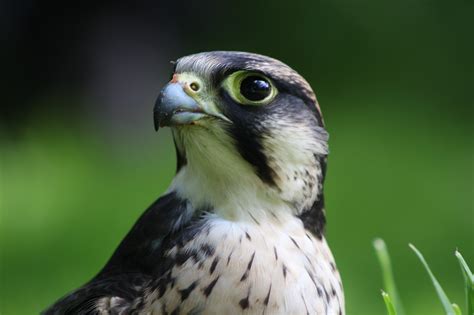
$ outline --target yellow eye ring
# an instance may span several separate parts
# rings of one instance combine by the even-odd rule
[[[236,71],[225,79],[223,86],[233,99],[237,102],[244,105],[265,105],[271,102],[277,94],[277,90],[274,86],[270,79],[259,73],[246,71]]]

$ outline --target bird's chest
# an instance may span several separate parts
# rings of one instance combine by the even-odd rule
[[[153,314],[320,314],[343,314],[343,297],[341,283],[330,251],[325,240],[319,240],[305,231],[300,222],[290,222],[283,225],[270,225],[244,224],[218,220],[210,223],[185,244],[173,248],[167,252],[172,262],[170,269],[164,276],[150,303],[150,309]]]

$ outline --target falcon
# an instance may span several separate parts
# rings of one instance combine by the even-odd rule
[[[154,108],[154,128],[170,127],[176,148],[177,172],[167,191],[146,210],[120,244],[103,269],[88,283],[57,301],[44,314],[296,314],[344,315],[344,294],[339,274],[324,235],[325,219],[323,191],[328,151],[328,136],[316,97],[307,81],[290,67],[275,59],[253,53],[216,51],[200,53],[180,58],[176,61],[170,82],[162,89]]]

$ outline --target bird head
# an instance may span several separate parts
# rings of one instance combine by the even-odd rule
[[[252,53],[216,51],[196,54],[180,58],[176,61],[171,81],[161,91],[154,109],[155,128],[171,127],[178,157],[178,171],[170,188],[189,201],[197,208],[211,209],[228,218],[235,219],[250,217],[256,218],[280,212],[299,216],[321,201],[326,159],[328,134],[324,128],[323,118],[314,93],[305,79],[285,64],[272,58]]]

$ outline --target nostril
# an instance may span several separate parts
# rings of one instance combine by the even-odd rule
[[[195,92],[199,91],[200,87],[200,85],[196,82],[192,82],[190,85],[191,90],[193,90]]]

